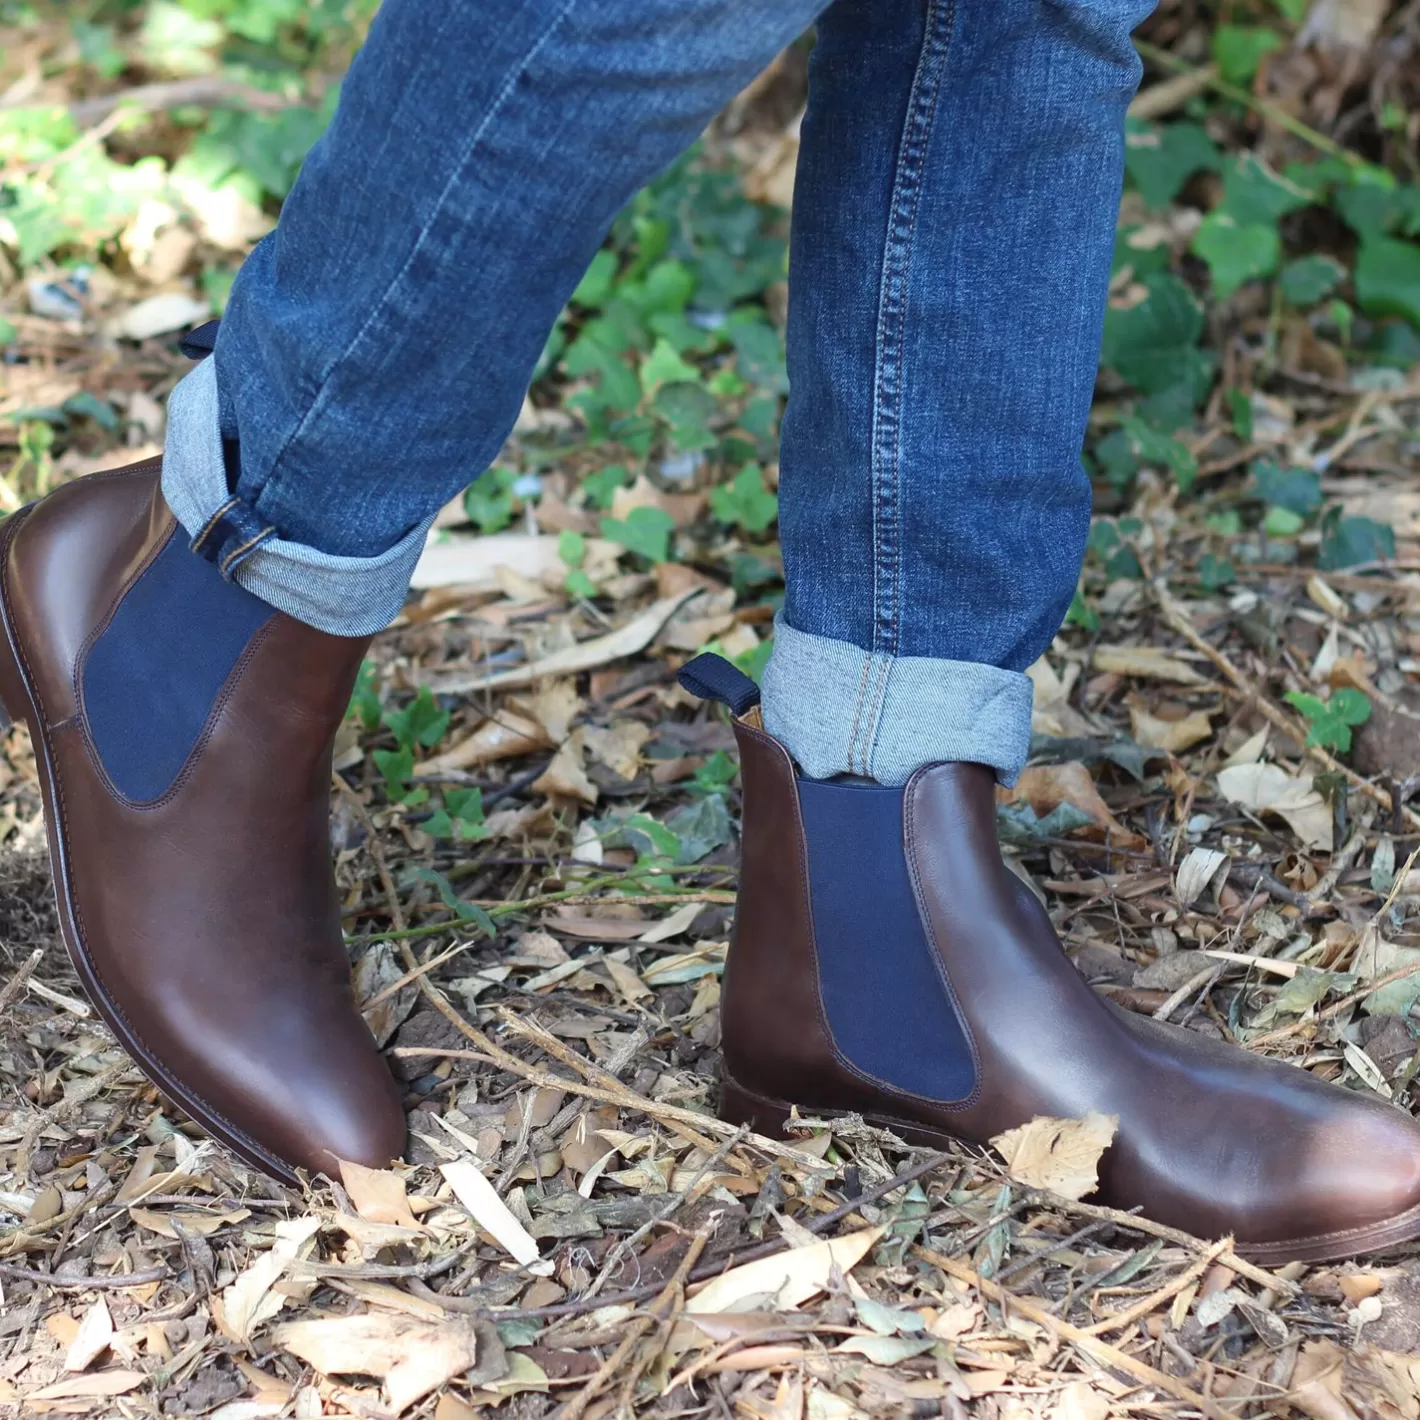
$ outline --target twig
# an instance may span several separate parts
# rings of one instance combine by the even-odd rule
[[[10,1263],[0,1262],[0,1275],[11,1279],[42,1284],[63,1291],[114,1290],[148,1285],[168,1279],[169,1271],[164,1267],[155,1267],[127,1274],[106,1276],[58,1277]]]
[[[808,1232],[820,1233],[900,1188],[904,1188],[949,1160],[948,1154],[936,1154],[913,1165],[873,1188],[804,1224]],[[632,1305],[655,1295],[659,1284],[652,1283],[599,1298],[585,1297],[540,1308],[499,1311],[490,1314],[499,1320],[563,1320],[605,1307]],[[729,1268],[778,1254],[790,1248],[787,1239],[780,1236],[740,1252],[719,1253],[698,1264],[689,1275],[689,1283],[705,1280]]]
[[[115,110],[123,106],[152,111],[188,106],[208,108],[244,108],[259,112],[277,112],[294,106],[293,101],[281,95],[218,76],[201,76],[192,78],[142,85],[77,102],[69,106],[68,113],[78,127],[85,127],[103,120]],[[38,108],[32,101],[14,105],[0,105],[0,108]]]
[[[581,1392],[568,1403],[560,1413],[558,1420],[579,1420],[589,1405],[617,1372],[639,1340],[654,1322],[663,1320],[673,1314],[682,1295],[687,1276],[705,1245],[708,1235],[704,1230],[693,1237],[685,1255],[648,1314],[638,1317],[627,1326],[625,1337],[591,1377]]]
[[[0,991],[0,1011],[6,1009],[18,996],[26,981],[43,958],[43,948],[36,948]]]
[[[1161,579],[1155,579],[1151,585],[1166,622],[1217,666],[1241,692],[1252,700],[1266,719],[1298,742],[1303,743],[1306,737],[1305,727],[1284,713],[1251,678],[1238,669],[1226,655],[1214,647],[1198,632],[1186,610],[1170,594]],[[1350,784],[1389,811],[1393,811],[1392,796],[1341,763],[1319,746],[1304,746],[1304,753],[1321,763],[1329,772],[1343,775]],[[1402,813],[1413,826],[1420,827],[1420,814],[1404,806]]]
[[[597,1295],[615,1269],[635,1246],[656,1227],[667,1220],[679,1208],[690,1201],[701,1182],[723,1164],[730,1151],[739,1144],[748,1132],[747,1127],[741,1126],[735,1136],[725,1141],[715,1153],[706,1159],[684,1191],[670,1195],[652,1214],[646,1221],[621,1240],[611,1249],[603,1266],[584,1293],[588,1298]]]
[[[1209,1244],[1187,1233],[1139,1215],[1105,1206],[1061,1199],[1055,1194],[1041,1193],[1038,1198],[1044,1203],[1087,1216],[1109,1220],[1123,1228],[1131,1229],[1172,1242],[1194,1252],[1205,1251]],[[1298,1290],[1295,1284],[1239,1257],[1230,1250],[1220,1254],[1217,1260],[1234,1272],[1279,1295],[1294,1296]]]
[[[1140,55],[1150,62],[1179,74],[1199,75],[1204,85],[1232,101],[1244,106],[1320,151],[1344,161],[1355,168],[1368,166],[1362,157],[1297,119],[1279,107],[1223,79],[1217,74],[1198,69],[1165,50],[1144,40],[1136,39],[1135,44]]]
[[[1084,1329],[1088,1334],[1095,1335],[1122,1328],[1154,1311],[1164,1302],[1169,1300],[1202,1276],[1218,1259],[1222,1254],[1231,1250],[1232,1238],[1225,1238],[1218,1241],[1186,1269],[1160,1288],[1122,1311],[1115,1313]]]
[[[1223,963],[1209,965],[1191,977],[1172,993],[1153,1013],[1152,1018],[1166,1023],[1174,1011],[1195,991],[1203,987],[1223,971]]]
[[[963,1263],[920,1245],[913,1245],[913,1253],[982,1293],[1004,1307],[1008,1306],[1029,1320],[1045,1328],[1060,1340],[1069,1342],[1090,1354],[1099,1363],[1116,1368],[1199,1409],[1210,1420],[1234,1420],[1216,1402],[1186,1386],[1183,1382],[1143,1362],[1097,1337],[1058,1318],[1028,1298],[1008,1291]]]

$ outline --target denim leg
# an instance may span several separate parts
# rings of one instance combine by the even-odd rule
[[[274,232],[259,244],[238,275],[214,354],[174,392],[164,490],[177,516],[195,538],[217,519],[205,546],[241,584],[303,620],[338,635],[371,632],[396,615],[433,513],[491,462],[510,430],[548,332],[617,213],[631,195],[692,142],[721,106],[815,19],[820,0],[386,0],[347,78],[332,127],[309,155]],[[217,428],[219,390],[228,435],[240,438],[240,475],[229,492]]]
[[[1123,169],[1124,115],[1140,74],[1129,31],[1152,9],[1152,0],[933,0],[897,7],[880,0],[836,0],[819,21],[795,196],[790,278],[789,399],[781,450],[780,520],[787,596],[764,681],[764,720],[812,776],[853,773],[900,785],[920,764],[953,759],[986,763],[1011,783],[1028,751],[1032,688],[1023,671],[1048,646],[1072,598],[1088,528],[1091,490],[1079,459],[1094,382]]]

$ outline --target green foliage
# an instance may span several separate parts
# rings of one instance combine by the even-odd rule
[[[487,832],[482,801],[482,790],[476,787],[462,788],[444,788],[441,795],[443,805],[436,809],[423,826],[426,832],[437,838],[449,838],[466,841],[485,837]]]
[[[1353,727],[1363,724],[1370,718],[1372,706],[1369,700],[1361,691],[1351,688],[1336,689],[1326,700],[1304,692],[1290,691],[1285,697],[1303,716],[1309,724],[1306,744],[1345,753],[1351,749]]]
[[[382,718],[383,708],[378,692],[378,670],[374,661],[364,660],[359,670],[347,715],[356,719],[368,734],[379,728]]]
[[[438,743],[447,731],[451,717],[450,712],[441,709],[427,686],[421,686],[415,698],[402,710],[386,709],[383,714],[383,723],[392,733],[401,749],[412,752],[417,748],[429,749]]]
[[[1361,516],[1344,516],[1338,508],[1328,511],[1322,522],[1322,539],[1317,558],[1317,566],[1323,570],[1339,570],[1355,566],[1395,559],[1395,535],[1390,527]]]
[[[748,534],[757,535],[766,531],[777,517],[778,505],[777,495],[768,489],[761,470],[756,465],[747,465],[728,483],[713,488],[710,493],[710,506],[715,517],[725,523],[738,526]]]
[[[1312,516],[1321,509],[1322,493],[1319,476],[1313,471],[1297,467],[1282,468],[1270,460],[1259,460],[1253,465],[1252,472],[1258,495],[1270,508],[1284,509],[1303,519]]]
[[[1313,254],[1288,263],[1281,271],[1278,284],[1283,297],[1292,305],[1304,307],[1313,305],[1331,293],[1345,277],[1345,268],[1332,256]]]
[[[1215,591],[1236,581],[1235,568],[1230,560],[1208,552],[1200,558],[1198,570],[1201,584],[1205,590]]]
[[[505,530],[513,521],[517,504],[512,488],[517,476],[516,469],[494,466],[467,488],[463,496],[464,510],[471,522],[483,533],[490,534]]]
[[[674,520],[663,509],[652,507],[638,507],[629,511],[625,520],[605,517],[601,520],[601,532],[604,537],[654,564],[668,560],[670,549],[670,538],[674,528]]]
[[[1413,242],[1387,237],[1376,237],[1363,241],[1358,255],[1355,274],[1356,297],[1361,309],[1371,316],[1397,316],[1420,327],[1420,246]]]
[[[1198,171],[1217,171],[1222,165],[1222,153],[1201,125],[1186,121],[1160,126],[1130,120],[1125,170],[1151,210],[1161,210],[1176,198],[1190,177]]]
[[[1220,24],[1214,29],[1212,41],[1213,55],[1223,78],[1234,84],[1246,84],[1254,77],[1265,55],[1280,47],[1283,42],[1282,37],[1276,31],[1264,26],[1246,26],[1231,24]]]
[[[1165,272],[1144,278],[1145,298],[1129,307],[1111,307],[1106,314],[1101,362],[1145,395],[1159,395],[1181,385],[1194,397],[1201,397],[1211,377],[1213,359],[1197,348],[1204,326],[1203,310],[1183,281]]]

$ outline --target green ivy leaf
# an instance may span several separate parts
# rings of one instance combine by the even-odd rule
[[[1194,173],[1201,170],[1217,171],[1223,164],[1220,150],[1201,125],[1184,121],[1158,127],[1131,121],[1125,156],[1127,172],[1149,209],[1157,211],[1167,207]]]
[[[1301,307],[1312,306],[1329,294],[1345,278],[1345,268],[1334,257],[1318,254],[1313,254],[1290,262],[1281,271],[1278,284],[1283,297],[1292,305]]]
[[[490,938],[496,936],[497,929],[491,917],[486,910],[460,898],[445,875],[425,867],[416,867],[408,870],[405,876],[407,880],[427,882],[434,887],[442,903],[461,921],[475,924]]]
[[[721,522],[738,526],[751,536],[763,533],[776,519],[778,506],[777,495],[768,489],[759,466],[751,464],[742,469],[730,483],[712,488],[709,495],[712,513]]]
[[[1297,467],[1282,468],[1270,460],[1259,460],[1253,466],[1252,473],[1259,497],[1270,507],[1285,509],[1301,518],[1309,517],[1321,509],[1322,493],[1319,476],[1313,471]]]
[[[1316,565],[1322,570],[1338,570],[1362,564],[1389,560],[1395,558],[1395,538],[1391,528],[1368,518],[1342,516],[1339,509],[1333,509],[1323,521],[1323,536]]]
[[[1276,538],[1291,538],[1301,533],[1305,526],[1305,519],[1289,508],[1278,506],[1268,508],[1263,521],[1263,530],[1268,536]]]
[[[1274,225],[1251,224],[1240,226],[1233,217],[1223,211],[1215,211],[1205,218],[1194,235],[1190,249],[1208,264],[1216,297],[1224,300],[1250,279],[1267,277],[1276,270],[1281,254],[1281,239]]]
[[[1106,314],[1101,362],[1146,395],[1160,393],[1188,380],[1198,397],[1205,393],[1212,368],[1211,358],[1196,348],[1204,326],[1203,311],[1186,285],[1172,274],[1162,273],[1143,278],[1146,298],[1129,307],[1110,307]]]
[[[640,371],[640,382],[643,395],[649,398],[664,385],[686,382],[699,383],[700,371],[683,359],[666,338],[658,338],[650,354],[642,364]]]
[[[1282,36],[1268,27],[1221,24],[1215,27],[1212,39],[1213,56],[1224,79],[1235,85],[1246,85],[1254,77],[1264,56],[1282,45]]]
[[[1420,328],[1420,244],[1393,238],[1373,238],[1362,243],[1357,259],[1354,277],[1357,303],[1365,313],[1374,317],[1398,316]]]
[[[463,506],[466,514],[482,533],[490,534],[502,531],[512,523],[515,510],[515,500],[511,487],[517,476],[516,471],[510,468],[494,466],[464,491]]]
[[[631,483],[631,477],[626,467],[621,465],[609,465],[586,476],[581,485],[591,503],[602,509],[609,509],[617,489]]]
[[[1078,625],[1090,632],[1098,631],[1101,624],[1099,616],[1086,600],[1082,590],[1077,587],[1065,615],[1065,623]]]
[[[364,660],[358,672],[347,715],[355,717],[366,732],[372,732],[380,726],[382,715],[382,706],[378,693],[378,673],[376,663],[370,660]]]
[[[586,554],[586,539],[581,533],[573,529],[565,528],[559,533],[558,540],[559,557],[568,568],[574,569],[582,567]]]
[[[670,537],[675,525],[672,517],[661,508],[639,507],[631,510],[625,519],[602,518],[601,531],[604,537],[653,563],[668,561]]]
[[[1230,560],[1208,552],[1200,559],[1199,566],[1200,583],[1205,590],[1214,591],[1232,583],[1236,580],[1235,568]]]
[[[1309,728],[1305,743],[1309,746],[1318,746],[1344,753],[1350,750],[1352,743],[1352,728],[1365,723],[1371,716],[1371,703],[1364,693],[1353,688],[1336,689],[1327,700],[1304,692],[1290,691],[1285,698],[1306,718]]]
[[[421,686],[416,696],[403,710],[386,709],[382,721],[394,735],[400,747],[412,751],[415,747],[432,748],[446,734],[451,718],[450,712],[440,709],[428,686]]]
[[[610,297],[614,281],[619,265],[619,259],[615,252],[605,248],[596,253],[570,298],[572,303],[593,309],[600,309]]]
[[[403,798],[414,767],[413,749],[402,748],[396,751],[374,750],[372,757],[377,768],[383,776],[391,800],[399,800]]]

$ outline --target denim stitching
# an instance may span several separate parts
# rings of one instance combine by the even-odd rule
[[[219,564],[219,570],[224,579],[230,580],[233,569],[262,544],[274,535],[276,530],[274,526],[269,524],[257,534],[224,555]]]
[[[900,471],[906,291],[914,246],[915,223],[926,157],[946,55],[954,27],[955,0],[927,0],[922,47],[913,80],[896,163],[880,285],[872,440],[874,571],[874,650],[897,654],[900,636],[901,498]]]
[[[239,503],[239,498],[233,495],[216,510],[204,524],[198,533],[190,542],[190,550],[200,554],[203,544],[210,535],[219,521]]]
[[[252,503],[258,505],[267,488],[277,484],[277,471],[288,449],[306,430],[334,373],[374,327],[428,239],[431,230],[443,212],[450,194],[458,184],[479,146],[489,126],[499,114],[527,68],[551,40],[578,0],[566,0],[521,61],[508,77],[481,122],[473,132],[461,158],[454,168],[431,213],[415,240],[403,265],[371,309],[370,315],[344,350],[334,358],[322,373],[305,414],[288,434],[255,495]]]

